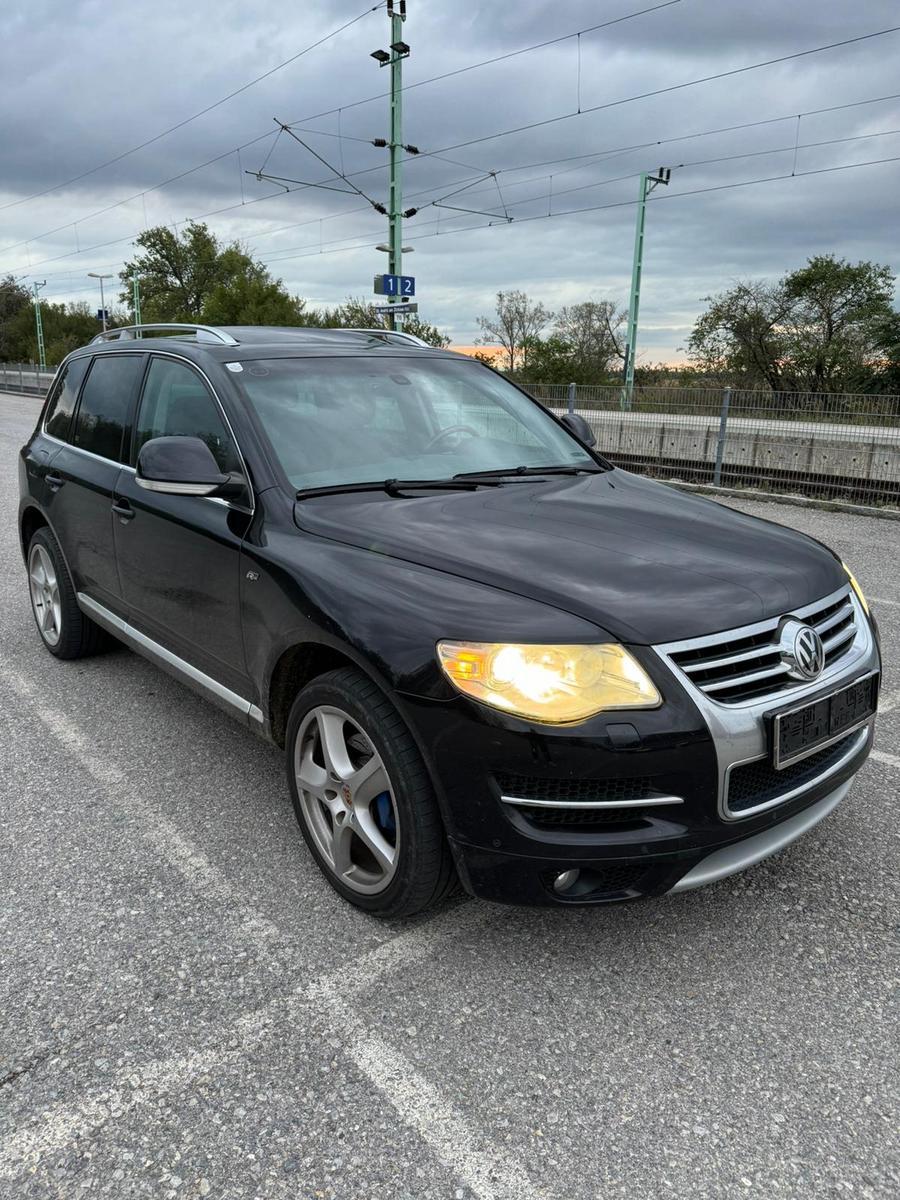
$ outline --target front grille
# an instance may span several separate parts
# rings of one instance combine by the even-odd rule
[[[780,659],[778,636],[781,619],[774,619],[761,630],[755,626],[753,634],[736,630],[726,638],[698,639],[690,645],[669,654],[670,659],[696,687],[720,704],[737,704],[779,694],[801,685],[799,681],[789,678],[787,666]],[[857,632],[856,611],[848,588],[836,598],[832,597],[802,610],[798,618],[816,629],[823,641],[826,669],[850,652]]]
[[[661,794],[652,788],[652,780],[648,777],[639,777],[598,780],[525,776],[509,773],[498,772],[494,776],[502,794],[514,798],[559,804],[600,802],[613,803],[637,799],[646,799]]]
[[[848,753],[856,742],[861,750],[868,735],[866,730],[856,730],[836,743],[782,770],[777,770],[766,760],[759,760],[735,767],[730,771],[726,796],[726,810],[734,815],[776,801],[780,797],[826,777]]]

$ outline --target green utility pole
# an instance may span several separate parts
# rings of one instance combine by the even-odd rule
[[[389,274],[402,275],[402,159],[402,60],[408,56],[409,51],[402,39],[403,27],[406,17],[406,0],[399,0],[399,6],[395,9],[393,0],[388,0],[387,7],[391,25],[390,49],[391,53],[390,135],[389,238]],[[393,312],[388,319],[389,328],[396,329],[396,322]],[[390,296],[389,304],[396,304],[400,297]]]
[[[624,387],[621,402],[622,409],[630,409],[632,405],[636,348],[645,229],[646,205],[647,196],[659,184],[668,185],[671,174],[671,168],[660,168],[656,176],[642,171],[639,181],[639,194],[635,233],[632,279],[629,300],[629,310],[625,354]]]
[[[140,291],[139,282],[139,275],[133,274],[133,297],[134,325],[141,325]]]
[[[406,19],[406,0],[387,0],[386,7],[390,21],[391,37],[389,51],[381,49],[372,52],[371,57],[377,61],[380,67],[390,66],[391,79],[390,94],[390,139],[373,139],[373,145],[389,148],[390,179],[388,207],[372,202],[375,209],[382,213],[387,212],[389,224],[389,236],[387,246],[381,245],[377,249],[387,249],[389,256],[388,273],[399,277],[402,273],[402,217],[415,215],[415,208],[402,211],[402,153],[419,154],[417,147],[402,145],[402,60],[410,55],[410,47],[402,40],[403,24]],[[387,297],[390,305],[395,304],[401,297],[392,293]],[[396,328],[394,311],[388,317],[389,328]],[[376,278],[376,292],[381,292]]]
[[[39,289],[46,286],[46,280],[40,283],[36,281],[33,284],[33,299],[35,314],[36,329],[39,364],[42,370],[46,368],[46,357],[44,337],[39,293]]]

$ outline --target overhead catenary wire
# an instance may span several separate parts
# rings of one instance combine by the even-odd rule
[[[345,30],[370,13],[382,8],[385,0],[365,10],[353,19],[274,68],[196,114],[172,126],[142,143],[60,184],[0,206],[0,211],[51,193],[96,173],[143,149],[206,114]],[[576,31],[471,64],[406,85],[400,91],[405,91],[417,88],[546,47],[566,40],[638,17],[682,2],[682,0],[664,0],[664,2]],[[130,201],[206,167],[239,150],[244,150],[272,136],[273,131],[267,131],[197,166],[157,185],[153,185],[114,205],[79,219],[85,221]],[[345,109],[356,108],[383,98],[390,93],[384,92],[371,97],[345,104],[322,113],[290,122],[291,127],[300,128],[304,121],[337,114],[340,118]],[[16,245],[38,240],[62,229],[71,227],[75,222],[69,222],[55,230],[26,239]],[[337,136],[369,143],[372,139],[352,138],[348,135],[301,129],[301,132],[314,132],[324,136]]]
[[[517,134],[590,114],[599,111],[680,90],[785,62],[834,49],[888,35],[900,31],[900,26],[895,26],[816,47],[769,59],[690,80],[641,93],[628,97],[623,97],[586,108],[581,108],[577,111],[546,118],[523,125],[481,136],[434,150],[423,150],[402,160],[404,163],[410,161],[421,161],[428,158],[443,158],[447,151],[458,149]],[[40,240],[45,237],[91,219],[96,216],[101,215],[119,206],[146,194],[147,190],[157,190],[155,188],[145,189],[124,200],[115,203],[97,212],[83,216],[58,227],[54,230],[30,237],[12,245],[3,248],[0,253]],[[574,32],[544,43],[540,43],[504,55],[462,68],[406,86],[405,91],[412,87],[423,86],[447,77],[452,74],[457,74],[507,58],[526,53],[534,49],[542,48],[546,45],[576,36]],[[382,97],[388,93],[383,93],[376,97],[372,97],[367,100],[344,104],[340,109],[335,108],[319,114],[315,114],[292,122],[285,123],[285,127],[298,126],[303,122],[316,119],[321,116],[330,115]],[[162,187],[229,156],[236,149],[232,147],[227,151],[199,165],[177,175],[157,186]],[[358,178],[359,176],[385,169],[383,163],[377,166],[346,174],[344,178]],[[272,130],[240,145],[237,149],[246,149],[272,135]],[[205,216],[216,215],[229,209],[219,209],[190,219],[201,219]],[[382,6],[379,4],[363,13],[356,20]],[[653,10],[643,9],[631,16],[640,15]],[[884,99],[897,98],[897,93],[883,98]],[[301,186],[319,186],[316,182]],[[591,26],[592,30],[603,26]],[[55,258],[41,261],[56,261]],[[795,118],[797,114],[791,114],[791,119]],[[280,192],[273,195],[280,195],[286,193]],[[258,198],[264,200],[271,197]],[[861,103],[875,102],[874,100]],[[575,32],[587,32],[583,30]],[[115,244],[111,242],[105,244]]]
[[[547,165],[553,165],[590,158],[607,160],[644,149],[654,148],[751,128],[757,128],[796,119],[796,112],[779,116],[678,134],[623,146],[617,146],[598,150],[589,155],[557,157],[500,169],[496,174],[511,174]],[[29,264],[29,271],[42,266],[134,240],[140,233],[133,233],[116,239],[111,239]],[[258,232],[255,237],[272,236],[290,229],[300,228],[323,221],[339,220],[369,210],[355,207],[331,214],[325,218],[315,217]],[[802,116],[820,115],[900,98],[900,93],[896,93],[807,110]],[[212,210],[186,219],[197,220],[226,213],[235,209],[256,204],[288,193],[283,191],[247,200],[245,205],[235,204]],[[452,188],[443,198],[490,178],[490,172],[482,171],[475,179],[458,181],[464,187]],[[409,194],[414,199],[433,191],[432,187]],[[304,183],[287,190],[292,193],[304,190],[308,185]],[[565,173],[557,171],[556,176]]]
[[[368,7],[356,16],[278,64],[190,116],[179,121],[157,134],[101,163],[65,181],[28,196],[0,205],[0,211],[25,203],[66,187],[121,161],[157,142],[205,115],[253,87],[335,37],[384,5],[385,0],[380,0],[374,5]]]

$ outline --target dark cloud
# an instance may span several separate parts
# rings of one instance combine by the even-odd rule
[[[648,358],[668,357],[683,343],[702,299],[739,277],[776,275],[825,250],[896,266],[896,163],[705,192],[704,188],[900,155],[900,103],[891,101],[803,117],[794,114],[897,92],[898,33],[697,86],[574,115],[586,108],[897,24],[896,0],[864,0],[851,6],[812,0],[759,0],[749,7],[709,0],[687,0],[586,35],[538,51],[405,92],[406,138],[429,152],[558,115],[567,119],[410,161],[405,174],[405,193],[421,212],[406,224],[423,315],[448,327],[456,341],[471,343],[497,289],[522,286],[554,308],[590,295],[625,299],[630,272],[637,171],[684,163],[649,211],[640,343]],[[174,222],[205,213],[218,235],[242,240],[295,290],[320,304],[367,292],[386,259],[371,248],[385,236],[384,221],[357,197],[310,189],[256,201],[273,189],[240,172],[260,166],[271,144],[272,117],[306,122],[310,146],[349,173],[371,197],[383,200],[387,181],[385,152],[361,141],[386,134],[386,76],[368,55],[387,41],[387,21],[380,11],[198,120],[70,186],[0,213],[0,268],[48,278],[47,295],[76,298],[91,294],[87,270],[113,269],[130,253],[129,240],[145,223]],[[273,1],[201,0],[111,7],[96,0],[32,0],[11,5],[0,53],[4,124],[0,139],[0,205],[54,186],[196,112],[363,10],[350,0],[290,7]],[[645,7],[651,0],[462,6],[441,1],[410,0],[408,84]],[[312,155],[283,135],[266,169],[299,179],[324,180],[329,174]],[[505,204],[515,222],[479,229],[489,218],[437,209],[429,201],[491,169],[500,175],[447,202],[499,214]],[[784,121],[696,138],[683,136],[776,117]],[[155,185],[222,154],[223,158],[160,189]],[[880,136],[825,146],[817,143],[864,133]],[[91,214],[137,193],[143,194],[96,217]],[[260,136],[264,139],[236,154],[233,148]]]

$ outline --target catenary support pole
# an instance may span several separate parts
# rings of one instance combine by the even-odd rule
[[[141,325],[140,289],[139,277],[136,273],[133,277],[133,297],[134,325]]]
[[[389,242],[389,273],[398,276],[402,273],[402,61],[406,55],[394,48],[402,43],[403,25],[405,18],[405,0],[403,4],[388,3],[391,31],[390,51],[391,55],[390,129]],[[391,329],[397,328],[395,317],[392,312],[387,320]],[[399,301],[400,297],[390,296],[389,303],[393,305]]]
[[[633,396],[636,348],[644,247],[647,196],[659,184],[668,184],[671,173],[671,168],[660,168],[656,174],[641,173],[639,179],[638,207],[636,217],[632,276],[629,297],[629,309],[625,353],[624,386],[621,402],[621,408],[631,409]]]
[[[33,299],[35,314],[36,333],[39,364],[41,369],[46,369],[46,356],[39,290],[46,285],[46,280],[40,283],[36,281],[33,284]]]

